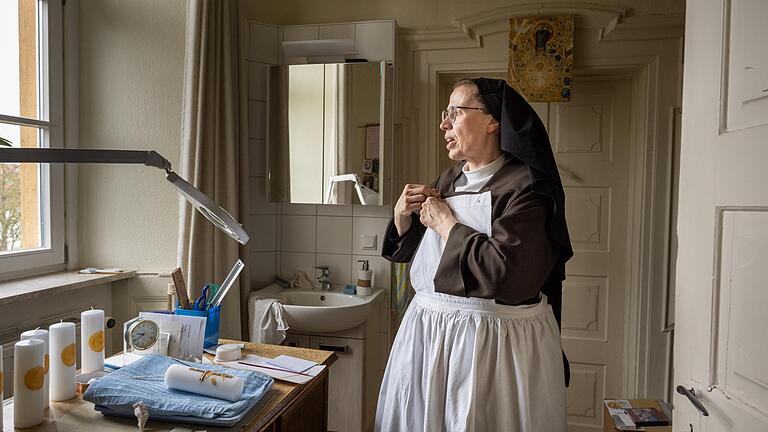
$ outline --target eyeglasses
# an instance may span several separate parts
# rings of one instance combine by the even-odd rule
[[[451,124],[456,123],[458,113],[457,109],[461,108],[467,110],[476,110],[485,112],[486,110],[482,108],[471,107],[461,106],[448,106],[447,110],[441,112],[441,121],[448,119]]]

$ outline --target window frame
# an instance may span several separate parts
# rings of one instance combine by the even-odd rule
[[[41,48],[38,60],[41,75],[40,94],[41,119],[31,119],[4,115],[0,115],[1,122],[40,128],[46,131],[47,143],[50,148],[64,148],[64,69],[63,47],[64,39],[62,2],[58,0],[37,0],[40,6],[39,13],[40,38],[46,43]],[[63,270],[66,264],[65,213],[65,189],[64,166],[60,164],[49,164],[48,169],[39,169],[41,186],[47,182],[47,187],[41,187],[40,207],[42,211],[47,211],[49,227],[45,227],[46,218],[41,218],[41,233],[49,233],[49,247],[7,253],[0,256],[0,279],[4,280],[24,275],[38,274],[50,271]]]

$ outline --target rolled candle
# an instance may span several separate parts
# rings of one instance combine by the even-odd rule
[[[70,399],[75,396],[76,354],[76,325],[71,322],[63,322],[53,324],[49,327],[50,387],[49,386],[50,399],[56,401],[61,401]]]
[[[240,398],[244,387],[245,379],[224,373],[202,370],[197,368],[174,364],[169,367],[166,371],[164,380],[167,387],[170,388],[227,400],[233,402],[237,402]]]
[[[49,334],[47,330],[41,329],[36,329],[23,332],[20,338],[21,340],[36,339],[44,340],[44,364],[45,372],[43,392],[44,402],[44,407],[49,407],[49,367],[50,363],[49,358]]]
[[[30,339],[17,342],[14,348],[14,425],[18,428],[26,428],[40,424],[44,419],[43,390],[45,376],[44,361],[44,348],[45,342],[39,339]]]
[[[81,312],[81,373],[86,373],[98,371],[103,371],[105,355],[104,354],[104,310],[93,309]]]

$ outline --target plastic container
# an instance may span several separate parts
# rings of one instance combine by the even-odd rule
[[[204,348],[207,348],[218,344],[219,334],[221,305],[216,305],[218,306],[211,307],[204,311],[183,309],[177,306],[175,313],[178,315],[195,316],[201,316],[206,317]]]
[[[362,264],[358,274],[357,285],[357,290],[356,288],[357,295],[368,296],[366,295],[371,295],[372,291],[371,285],[373,273],[369,268],[369,264],[368,260],[357,260]]]

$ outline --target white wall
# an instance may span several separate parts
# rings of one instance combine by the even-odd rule
[[[186,0],[97,0],[83,0],[80,4],[80,106],[79,119],[81,148],[155,150],[177,166],[179,162]],[[175,267],[178,230],[178,195],[159,169],[137,165],[83,165],[78,167],[79,263],[84,266],[117,266],[141,269],[171,269]]]

